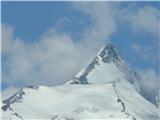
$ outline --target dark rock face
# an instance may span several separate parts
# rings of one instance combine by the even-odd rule
[[[14,103],[21,103],[23,99],[23,95],[25,95],[25,92],[23,91],[19,91],[19,92],[14,94],[14,95],[3,101],[3,103],[6,105],[2,106],[2,110],[6,111],[7,109],[11,109],[10,105]]]
[[[120,54],[116,49],[114,46],[109,43],[105,46],[101,49],[101,50],[91,62],[84,70],[83,73],[79,74],[78,76],[74,77],[72,82],[69,84],[87,84],[89,83],[87,79],[88,74],[93,71],[93,69],[97,66],[95,65],[100,65],[99,61],[101,60],[105,63],[107,64],[108,63],[112,62],[116,65],[117,69],[118,69],[124,73],[126,77],[126,78],[130,83],[134,84],[136,79],[136,77],[133,72],[129,69],[127,65],[122,58]]]
[[[30,85],[25,87],[33,89],[38,90],[40,88],[38,86],[34,86]]]
[[[121,56],[114,47],[114,45],[113,47],[110,43],[106,45],[100,53],[99,56],[102,58],[103,62],[107,63],[113,61],[113,62],[120,61],[121,60]]]

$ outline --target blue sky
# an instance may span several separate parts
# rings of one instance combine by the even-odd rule
[[[59,19],[63,19],[68,18],[73,21],[74,21],[71,25],[71,23],[67,23],[69,28],[69,31],[68,30],[63,30],[61,31],[69,32],[76,32],[75,37],[77,34],[77,33],[82,31],[85,26],[90,24],[91,21],[89,19],[86,15],[78,11],[72,10],[74,9],[69,6],[71,6],[69,2],[6,2],[2,3],[2,22],[11,25],[15,28],[15,36],[17,36],[23,38],[24,38],[30,42],[37,40],[40,36],[40,34],[44,32],[47,29],[52,26],[56,27],[57,22]],[[85,19],[83,24],[79,24],[75,21],[78,21],[82,20]]]
[[[107,41],[111,41],[115,47],[119,50],[122,55],[131,67],[135,70],[145,71],[150,70],[154,71],[156,76],[160,72],[158,71],[159,39],[158,33],[159,11],[159,2],[119,2],[100,4],[97,5],[88,3],[82,3],[78,2],[74,3],[68,2],[2,2],[2,47],[7,46],[2,53],[2,89],[11,86],[22,87],[29,84],[61,84],[67,81],[60,77],[64,74],[65,78],[70,79],[72,74],[75,74],[81,68],[89,62],[86,62],[93,57],[95,51],[100,48],[101,45]],[[29,72],[30,68],[26,66],[31,66],[35,62],[32,62],[42,57],[33,58],[40,52],[44,48],[49,44],[46,42],[50,38],[55,39],[59,38],[62,43],[66,44],[67,51],[72,50],[67,53],[62,52],[64,56],[71,56],[65,60],[67,61],[60,60],[62,61],[59,63],[53,58],[46,64],[60,64],[74,59],[74,61],[70,61],[75,65],[69,72],[69,75],[65,75],[65,71],[63,66],[55,66],[60,69],[54,73],[53,68],[47,68],[48,71],[53,69],[53,75],[48,76],[48,72],[42,76],[38,76],[44,69],[41,68],[43,64],[37,61],[33,73],[35,72],[35,78],[25,76],[30,76]],[[87,52],[81,52],[74,47],[78,47],[85,49],[84,44],[89,47]],[[25,60],[27,65],[22,67],[16,65],[22,62],[20,59]],[[84,56],[88,54],[87,59],[78,61],[78,57]],[[59,45],[58,39],[53,45],[57,51],[60,49],[55,47]],[[12,45],[6,45],[5,39],[9,39]],[[67,43],[63,42],[64,38],[69,39]],[[19,71],[21,71],[23,76],[18,77]],[[46,79],[46,83],[44,80],[37,81],[38,78]],[[25,79],[31,79],[35,82],[29,81],[29,82]],[[94,38],[95,38],[100,39],[98,43]],[[58,53],[53,53],[50,54],[53,56]],[[93,37],[93,41],[89,39]],[[33,49],[29,53],[30,48]],[[37,45],[39,48],[35,49]],[[80,66],[76,65],[82,63]],[[102,26],[104,21],[104,27]],[[41,43],[43,47],[40,47]],[[42,44],[48,44],[45,46]],[[50,52],[46,52],[48,55]],[[46,58],[50,60],[50,57]],[[73,54],[70,52],[74,51]],[[38,73],[38,68],[40,69]],[[95,32],[99,30],[99,32]]]

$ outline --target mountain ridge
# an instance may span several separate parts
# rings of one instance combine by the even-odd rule
[[[137,90],[139,90],[138,86],[135,84],[137,84],[136,81],[136,73],[131,71],[125,62],[121,55],[115,47],[109,42],[109,44],[108,42],[105,46],[104,45],[94,58],[88,65],[87,67],[83,69],[74,77],[72,81],[67,82],[67,84],[86,84],[90,82],[86,80],[88,79],[86,78],[91,71],[92,73],[92,70],[97,66],[95,65],[100,65],[100,62],[103,61],[103,63],[108,63],[113,62],[116,66],[119,69],[124,72],[125,72],[127,78],[130,83],[134,83]]]

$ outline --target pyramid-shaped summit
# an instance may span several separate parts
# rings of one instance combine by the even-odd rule
[[[114,62],[123,60],[122,59],[120,53],[118,52],[114,46],[110,43],[107,44],[103,47],[102,48],[98,53],[97,56],[101,58],[102,61],[106,63],[109,62],[113,61]]]
[[[126,63],[125,62],[116,48],[110,43],[109,43],[102,47],[101,49],[94,58],[89,64],[86,68],[82,69],[73,79],[66,84],[83,84],[94,83],[96,84],[101,83],[105,83],[112,82],[123,79],[124,80],[126,80],[135,85],[136,89],[138,89],[137,85],[136,84],[136,74],[130,70]]]

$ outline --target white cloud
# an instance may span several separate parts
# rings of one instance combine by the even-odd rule
[[[159,77],[156,72],[152,69],[147,69],[149,70],[139,70],[139,72],[142,78],[140,82],[140,86],[144,88],[146,90],[150,92],[158,92],[158,88],[160,87],[159,78]]]
[[[141,32],[145,31],[153,35],[154,35],[158,36],[159,32],[160,23],[159,19],[160,15],[158,9],[155,8],[151,6],[146,6],[142,8],[138,8],[135,12],[130,12],[128,13],[126,18],[131,25],[131,26],[135,32]]]
[[[157,105],[159,101],[160,95],[159,97],[160,93],[160,85],[159,76],[160,78],[159,74],[157,74],[153,69],[149,69],[147,70],[139,70],[139,74],[141,77],[142,78],[138,80],[140,88],[142,92],[142,93],[146,98],[147,99],[153,103]]]
[[[2,50],[1,48],[2,52],[8,52],[9,51],[12,44],[13,32],[13,31],[12,27],[11,27],[7,25],[2,24]]]
[[[29,84],[58,84],[63,83],[67,80],[72,78],[76,71],[81,68],[86,59],[83,56],[79,47],[79,44],[74,43],[72,39],[68,36],[64,34],[59,34],[56,30],[52,29],[53,30],[50,29],[40,40],[34,43],[30,44],[25,43],[21,40],[12,38],[10,42],[13,44],[7,43],[6,51],[2,51],[8,53],[9,57],[7,61],[5,61],[5,63],[4,67],[8,67],[7,72],[3,71],[2,72],[3,76],[2,76],[5,83],[10,84],[18,83],[20,84],[25,83],[26,85]],[[2,41],[6,40],[5,38],[6,34],[2,34]],[[6,30],[4,26],[1,31]],[[3,47],[3,42],[2,45]],[[78,64],[81,63],[83,64]]]
[[[140,90],[141,88],[141,93],[144,97],[145,96],[146,99],[150,101],[156,105],[158,105],[160,92],[160,84],[159,73],[157,73],[152,69],[140,70],[139,68],[138,72],[140,76],[141,80],[140,78],[138,82],[137,80]]]
[[[132,45],[132,49],[138,54],[138,56],[144,59],[148,59],[151,60],[151,58],[155,57],[153,58],[157,60],[158,58],[157,53],[156,56],[154,52],[153,54],[154,48],[153,46],[144,46],[146,47],[139,45],[141,44],[136,43]]]
[[[64,17],[59,19],[58,18],[56,25],[56,29],[59,31],[63,31],[65,29],[70,27],[72,23],[72,20],[68,19],[70,18]]]
[[[113,16],[113,13],[111,12],[113,8],[113,5],[109,3],[105,2],[74,2],[73,5],[76,9],[81,11],[85,13],[94,20],[93,26],[87,28],[83,35],[82,40],[83,42],[84,40],[84,45],[92,47],[94,49],[96,49],[102,46],[103,46],[110,36],[111,35],[116,31],[116,22]]]
[[[119,21],[121,22],[125,21],[123,22],[130,23],[127,25],[130,25],[134,33],[138,34],[145,33],[152,35],[152,39],[149,41],[146,40],[146,45],[139,40],[138,42],[138,40],[131,46],[134,51],[136,52],[139,57],[144,59],[145,60],[149,60],[157,63],[158,59],[159,61],[158,55],[159,57],[160,53],[158,52],[160,44],[158,37],[159,39],[160,23],[159,19],[160,17],[159,11],[157,8],[148,5],[143,7],[138,7],[137,4],[131,4],[127,7],[123,8],[118,8],[116,12],[115,12]],[[144,39],[141,40],[144,41]]]

